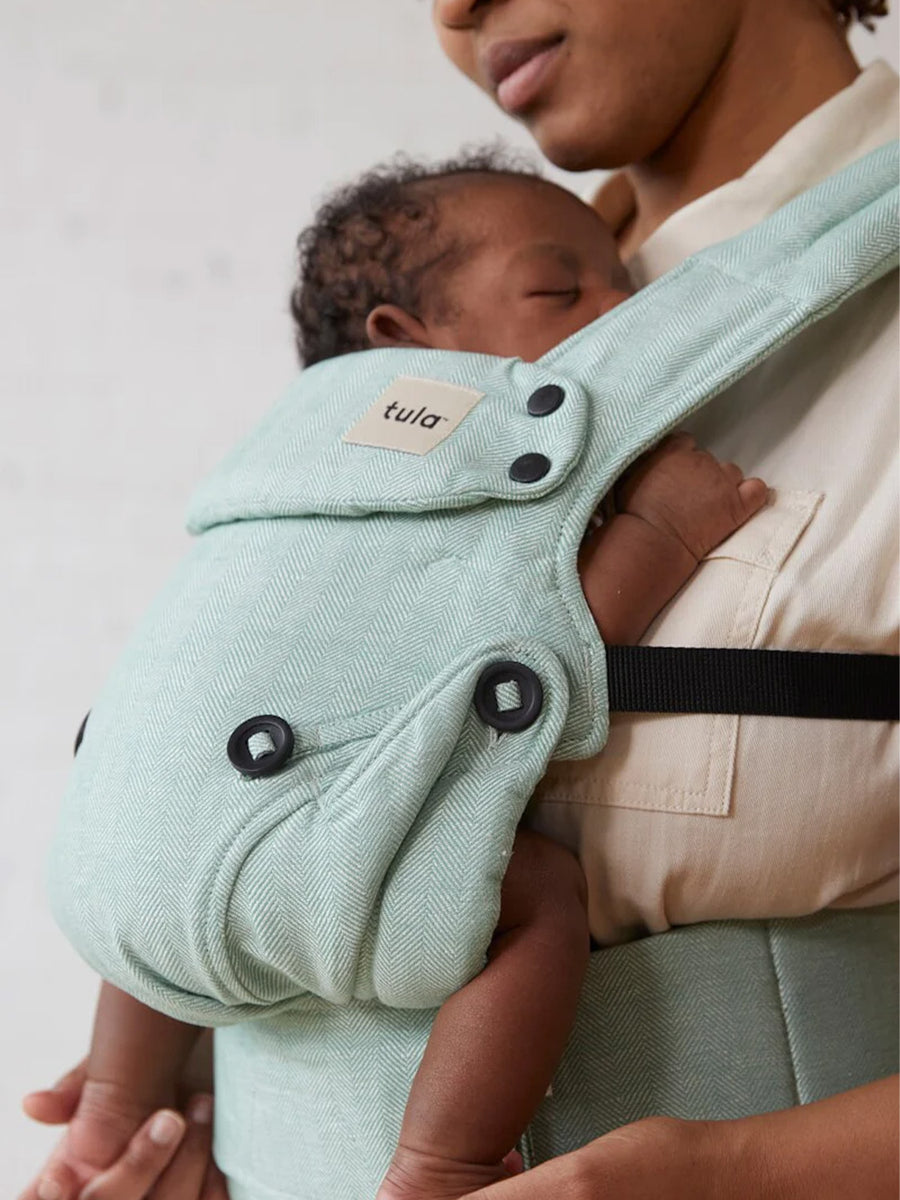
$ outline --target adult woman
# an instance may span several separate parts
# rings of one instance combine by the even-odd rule
[[[712,6],[699,0],[651,0],[640,9],[583,0],[512,0],[506,3],[435,0],[434,15],[439,40],[453,62],[527,127],[548,159],[567,169],[626,167],[597,197],[597,206],[618,231],[621,250],[642,282],[648,282],[704,246],[750,227],[798,193],[895,135],[896,80],[885,72],[860,79],[842,27],[855,14],[878,13],[884,6],[791,0],[774,10],[763,0],[733,0]],[[895,1194],[896,1088],[889,1080],[802,1109],[693,1129],[644,1121],[483,1195],[500,1198],[598,1195],[603,1185],[619,1196],[777,1195],[803,1196]],[[579,846],[589,878],[607,881],[592,922],[605,928],[608,940],[703,917],[698,881],[679,885],[677,872],[700,862],[670,847],[693,819],[659,802],[653,814],[634,808],[634,788],[664,786],[649,767],[631,765],[639,754],[667,754],[632,723],[626,741],[606,747],[601,805],[570,803],[582,782],[570,772],[548,791],[536,818],[542,827]],[[890,438],[897,393],[891,345],[844,347],[825,375],[812,379],[803,367],[819,348],[810,340],[766,363],[764,384],[772,406],[761,405],[759,370],[740,391],[716,403],[698,421],[704,442],[783,487],[812,477],[802,466],[842,435],[825,411],[836,375],[844,374],[842,404],[847,407],[852,366],[887,367],[887,381],[865,417]],[[781,631],[793,595],[793,645],[802,644],[825,577],[803,570],[801,549],[786,566],[799,570],[804,590],[777,579],[759,616],[768,635],[761,644],[782,644],[771,609],[781,609]],[[791,743],[780,743],[782,789],[824,751],[827,724],[791,723]],[[750,758],[754,744],[771,772],[771,723],[743,727],[733,783],[761,795],[768,787]],[[684,644],[715,644],[715,592],[704,599],[687,588],[682,598]],[[896,297],[867,295],[859,313],[837,313],[828,337],[860,320],[895,337]],[[827,526],[828,516],[817,531],[824,540],[806,561],[841,558],[839,524]],[[871,518],[880,528],[879,562],[893,560],[892,500]],[[885,747],[868,745],[860,769],[892,773]],[[728,856],[739,872],[750,865],[727,835],[710,852]],[[819,408],[814,437],[792,442],[792,421],[808,421]],[[657,864],[637,883],[636,838]],[[666,850],[648,848],[648,819],[665,827]],[[895,878],[871,886],[869,903],[894,897]],[[664,784],[670,796],[688,789],[668,762]],[[832,635],[848,622],[847,612],[822,610]],[[879,814],[890,812],[896,785],[886,779]],[[827,498],[839,502],[840,483],[831,476]],[[806,398],[798,403],[796,381],[803,374]],[[837,475],[854,472],[851,451]],[[884,625],[885,649],[893,649],[893,631]],[[767,887],[766,875],[753,874],[754,889]],[[731,915],[755,915],[739,902]],[[617,862],[633,880],[615,876]]]
[[[891,135],[883,126],[881,89],[871,109],[871,87],[850,97],[857,71],[832,12],[817,0],[788,0],[773,21],[765,0],[734,0],[711,7],[696,0],[653,0],[642,6],[639,26],[624,7],[579,0],[438,0],[434,10],[439,34],[450,56],[528,126],[550,160],[574,169],[634,164],[598,201],[619,229],[622,248],[648,280],[700,245],[747,227],[805,187]],[[488,1193],[495,1196],[596,1195],[604,1183],[621,1196],[892,1195],[890,1085],[878,1082],[802,1109],[718,1122],[644,1120]],[[761,386],[758,375],[724,417],[721,404],[707,418],[705,442],[740,446],[728,452],[756,471],[753,453],[780,461],[782,474],[759,468],[776,483],[815,492],[800,457],[779,456],[800,413],[795,382],[811,347],[808,341],[769,368],[765,385],[778,401],[764,419],[745,399]],[[823,647],[854,611],[882,638],[886,614],[860,594],[849,597],[828,574],[805,576],[803,590],[791,587],[790,568],[763,594],[753,633],[763,619],[807,633],[811,609],[826,632],[806,645]],[[643,895],[625,902],[621,893],[594,898],[595,927],[610,944],[635,933],[704,919],[693,890],[672,891],[670,861],[663,856]],[[828,390],[834,405],[834,376],[847,395],[849,367],[866,360],[866,379],[879,393],[868,414],[884,444],[883,412],[897,398],[883,384],[881,335],[896,310],[885,289],[863,298],[869,341],[861,346],[859,305],[828,328],[844,357],[853,342],[852,362],[828,360]],[[603,804],[573,818],[564,795],[547,793],[536,819],[562,837],[595,845],[614,834],[624,854],[647,832],[627,815],[661,810]],[[797,744],[808,762],[832,762],[837,730],[792,730],[791,745],[778,749],[745,726],[740,750],[731,745],[727,757],[729,778],[753,773],[746,748],[763,745],[768,779],[780,764],[788,781],[799,772]],[[762,200],[731,192],[723,213],[714,205],[703,209],[701,231],[667,225],[670,215],[765,160],[788,132],[799,133],[803,155],[776,155],[778,187],[768,177]],[[841,876],[822,902],[871,903],[892,897],[890,872],[881,861],[854,888]],[[851,119],[866,131],[848,147],[835,147],[835,109],[830,108],[810,150],[809,116],[849,97]],[[846,514],[853,506],[846,476],[857,474],[853,452],[835,455],[828,491],[844,498],[830,510]],[[853,730],[841,752],[872,770],[889,756],[885,745]],[[881,578],[877,567],[894,538],[888,533],[869,544],[852,576]],[[848,436],[827,404],[829,432],[816,425],[815,452]],[[821,410],[806,378],[801,418],[811,421]],[[703,820],[732,813],[704,792]],[[834,530],[819,513],[814,528],[817,537],[834,540]],[[859,814],[857,824],[883,838],[884,826]],[[784,414],[788,429],[771,433],[772,414]],[[883,496],[884,462],[878,459],[876,495]],[[612,745],[605,761],[621,763],[622,748]],[[678,837],[669,808],[665,841]],[[701,621],[697,641],[716,645]],[[786,911],[808,912],[808,895]],[[781,830],[781,840],[793,854],[797,844]],[[704,841],[707,831],[691,830],[690,841]],[[867,514],[883,530],[884,512]],[[728,915],[761,915],[751,906]],[[816,505],[809,503],[802,513],[811,521]],[[630,727],[629,741],[639,741],[639,728]],[[658,786],[638,778],[627,786]],[[765,890],[754,875],[751,893]],[[676,781],[669,791],[692,790]],[[813,876],[822,866],[810,855]],[[718,850],[713,834],[706,855]],[[693,609],[705,613],[692,591]],[[660,1111],[653,1098],[644,1111]],[[606,820],[600,837],[597,813]]]

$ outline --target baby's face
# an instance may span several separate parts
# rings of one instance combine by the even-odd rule
[[[456,188],[441,203],[441,221],[451,233],[457,225],[461,239],[472,244],[474,249],[440,286],[444,291],[444,304],[428,325],[434,348],[480,352],[532,361],[627,298],[631,290],[610,232],[594,210],[570,193],[547,182],[509,176],[485,177]]]

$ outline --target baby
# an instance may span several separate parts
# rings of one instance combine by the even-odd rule
[[[306,365],[368,347],[418,347],[468,351],[532,361],[629,297],[630,285],[610,234],[593,210],[558,186],[480,154],[434,168],[403,164],[372,173],[332,197],[300,240],[301,280],[292,297],[299,352]],[[396,1151],[376,1200],[450,1200],[508,1176],[506,1160],[546,1092],[571,1028],[590,946],[584,879],[576,858],[555,843],[523,827],[518,833],[502,887],[500,916],[483,971],[441,1006],[410,1094]],[[635,643],[705,556],[765,503],[766,486],[702,451],[684,434],[672,436],[630,468],[581,544],[578,565],[584,594],[605,643]],[[119,1155],[137,1126],[156,1107],[174,1104],[177,1081],[199,1031],[153,1011],[106,982],[101,990],[83,1098],[53,1159],[67,1164],[85,1184]],[[558,389],[546,388],[531,398],[540,416],[559,405]]]

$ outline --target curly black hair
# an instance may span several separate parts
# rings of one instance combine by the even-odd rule
[[[887,0],[829,0],[841,23],[848,28],[855,20],[870,30],[874,28],[873,19],[888,15],[888,7]]]
[[[333,192],[317,210],[313,223],[298,236],[299,279],[290,296],[290,308],[295,324],[295,342],[301,362],[306,365],[369,347],[365,327],[367,315],[380,303],[393,303],[415,315],[421,311],[426,285],[436,268],[449,273],[470,248],[459,230],[441,233],[440,200],[460,177],[484,173],[543,178],[529,160],[495,145],[466,150],[454,158],[430,165],[401,155],[367,172],[360,179]],[[428,301],[440,312],[441,289]]]

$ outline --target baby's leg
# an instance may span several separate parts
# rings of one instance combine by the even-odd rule
[[[406,1107],[399,1145],[376,1200],[452,1200],[507,1176],[502,1159],[513,1148],[545,1094],[570,1033],[589,950],[585,882],[578,862],[566,849],[534,832],[520,829],[502,888],[500,920],[489,950],[486,969],[446,1001],[438,1013]]]

